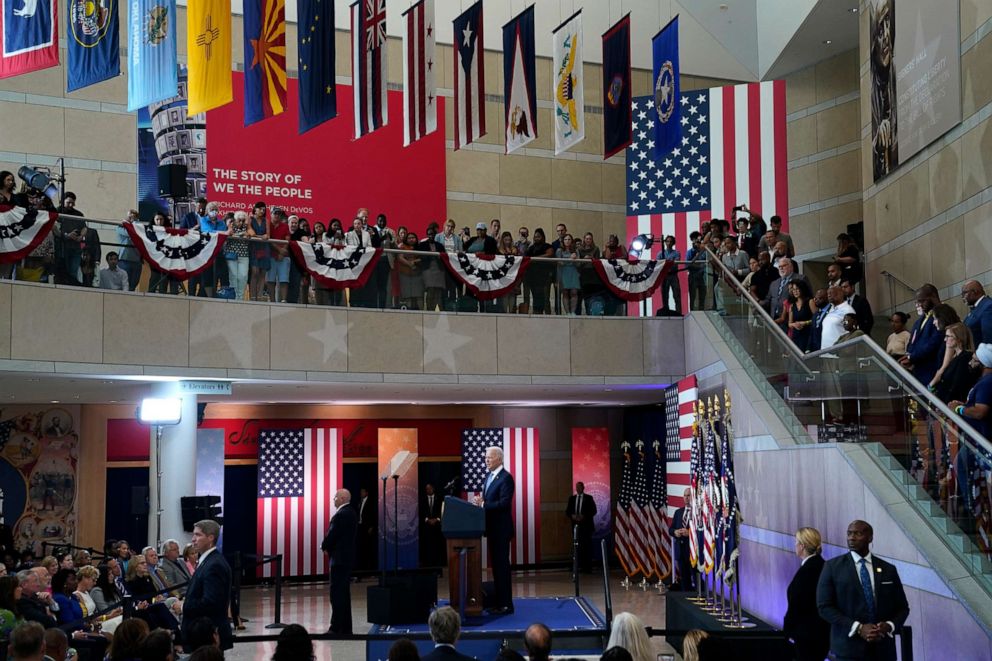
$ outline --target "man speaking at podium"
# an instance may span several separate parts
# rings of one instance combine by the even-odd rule
[[[513,613],[511,578],[510,580],[510,544],[514,534],[514,528],[511,508],[515,490],[513,477],[503,468],[503,450],[498,447],[490,447],[486,449],[485,462],[489,473],[484,484],[482,495],[475,497],[475,504],[485,509],[485,532],[491,557],[495,594],[493,607],[488,610],[495,614]]]

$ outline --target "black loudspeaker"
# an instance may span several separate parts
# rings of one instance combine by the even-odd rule
[[[158,195],[179,198],[185,198],[188,196],[186,183],[187,171],[187,166],[180,164],[169,164],[158,166]]]
[[[192,532],[196,522],[205,519],[211,519],[222,525],[223,524],[222,509],[219,504],[221,500],[221,496],[211,495],[203,496],[181,497],[181,512],[184,531]]]
[[[131,486],[131,514],[137,516],[147,515],[149,512],[149,488],[146,486]]]
[[[387,577],[385,586],[370,586],[367,590],[368,622],[383,625],[412,624],[422,624],[426,622],[434,605],[437,601],[437,573],[432,571],[428,572],[411,572],[399,575]]]

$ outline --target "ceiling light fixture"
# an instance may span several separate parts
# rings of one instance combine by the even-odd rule
[[[857,14],[859,12],[859,8],[857,7],[852,7],[850,10],[849,8],[849,12],[853,14]]]
[[[834,42],[832,40],[828,39],[826,40],[824,40],[823,43],[825,45],[830,45]]]

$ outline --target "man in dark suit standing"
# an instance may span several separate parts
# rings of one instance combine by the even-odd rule
[[[933,284],[925,284],[916,293],[916,309],[918,317],[911,331],[911,338],[907,348],[907,352],[898,362],[912,371],[913,375],[926,389],[942,364],[945,349],[944,333],[936,328],[933,317],[933,309],[941,303],[938,291]]]
[[[360,498],[355,507],[357,514],[357,525],[356,544],[357,556],[356,565],[358,569],[367,570],[374,570],[379,569],[376,560],[378,553],[379,542],[377,533],[378,511],[375,500],[371,498],[368,489],[362,487],[359,492]]]
[[[845,278],[841,282],[841,288],[847,303],[853,308],[858,319],[859,328],[865,334],[870,336],[874,323],[874,315],[870,303],[862,296],[855,293],[853,282]]]
[[[442,498],[436,494],[432,484],[425,484],[425,494],[420,503],[420,526],[421,566],[428,567],[439,567],[444,565],[444,540],[441,529],[441,512]]]
[[[590,495],[584,493],[584,482],[576,482],[576,494],[569,497],[565,514],[572,523],[573,533],[577,527],[577,538],[578,546],[577,550],[579,567],[581,571],[588,573],[592,571],[592,539],[595,527],[595,517],[597,510],[594,498]]]
[[[684,591],[692,591],[695,573],[692,569],[690,561],[690,534],[685,505],[677,509],[673,515],[669,531],[674,543],[674,567],[676,568],[677,580],[673,580],[673,589]],[[683,495],[684,502],[689,504],[691,497],[691,490],[686,488]]]
[[[825,563],[817,586],[817,605],[820,616],[831,624],[830,647],[838,661],[867,659],[883,661],[896,661],[895,634],[908,618],[909,606],[896,567],[870,554],[869,546],[873,540],[873,528],[864,521],[857,520],[848,525],[847,536],[849,552]]]
[[[336,511],[331,520],[327,531],[320,548],[328,557],[330,564],[330,598],[332,610],[330,626],[327,633],[335,634],[352,634],[352,622],[350,586],[350,578],[355,562],[356,537],[358,526],[358,516],[356,510],[350,506],[351,498],[350,490],[342,489],[335,493],[333,503]]]
[[[215,521],[207,519],[195,523],[191,542],[199,555],[198,565],[187,587],[183,607],[182,633],[185,638],[188,634],[188,627],[200,617],[208,617],[216,627],[222,651],[233,648],[233,637],[228,613],[231,597],[232,574],[230,566],[216,545],[220,532],[220,525]]]
[[[961,296],[970,309],[969,313],[963,321],[971,331],[975,347],[983,343],[992,343],[992,300],[987,296],[983,286],[977,280],[971,280],[962,285]]]
[[[486,465],[489,472],[485,482],[482,495],[476,497],[476,504],[485,509],[485,532],[488,542],[495,589],[494,606],[489,609],[491,613],[502,614],[513,612],[512,591],[510,572],[510,544],[514,534],[514,528],[512,516],[512,505],[515,489],[513,477],[503,468],[503,450],[496,446],[487,448],[485,458]]]

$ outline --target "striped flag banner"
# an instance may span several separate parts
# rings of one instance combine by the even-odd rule
[[[483,19],[483,1],[479,0],[466,10],[453,21],[454,103],[453,121],[455,150],[475,141],[486,134],[485,111],[484,50]]]
[[[405,29],[404,40],[404,147],[435,131],[437,127],[437,94],[435,84],[435,23],[434,0],[421,0],[403,13]]]
[[[351,5],[354,121],[356,139],[388,124],[387,81],[388,77],[387,38],[386,26],[387,14],[386,0],[360,0]]]
[[[671,423],[666,425],[667,471],[667,501],[668,517],[672,516],[679,507],[688,507],[683,496],[685,489],[690,486],[690,464],[693,439],[693,425],[695,421],[695,409],[698,398],[697,376],[691,375],[666,389],[666,421],[674,421],[674,427]]]
[[[624,463],[621,475],[621,486],[616,507],[616,534],[614,540],[614,549],[627,576],[634,576],[640,569],[632,541],[633,531],[631,524],[631,510],[632,502],[631,497],[633,477],[631,451],[631,444],[627,441],[622,441],[621,446],[624,457]]]
[[[731,219],[733,207],[746,203],[752,211],[766,218],[778,214],[788,230],[788,186],[785,81],[770,81],[683,92],[681,100],[683,127],[681,145],[667,155],[655,156],[653,148],[653,96],[635,97],[632,103],[634,141],[626,151],[627,243],[639,234],[650,233],[656,237],[673,236],[684,260],[691,243],[688,235],[713,218]],[[687,273],[680,272],[683,311],[689,309]],[[657,291],[647,305],[649,316],[662,307],[661,292]],[[638,314],[639,306],[630,306],[630,314]]]
[[[259,435],[257,510],[258,527],[256,550],[259,555],[283,554],[282,576],[306,576],[326,573],[327,567],[320,545],[333,513],[333,495],[342,486],[342,444],[339,429],[307,428],[298,429],[260,430]],[[270,563],[260,567],[260,577],[274,577],[274,566]]]

